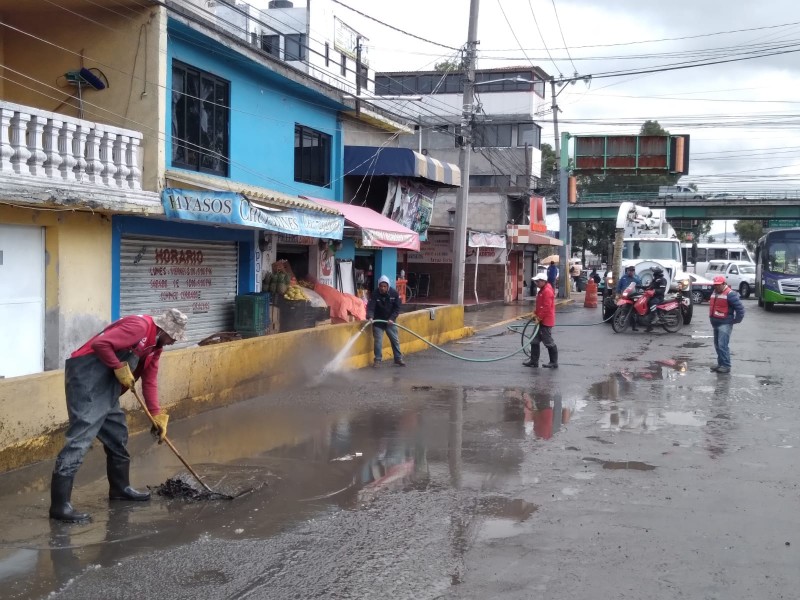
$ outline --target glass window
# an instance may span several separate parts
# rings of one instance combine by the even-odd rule
[[[738,275],[739,273],[739,272],[738,268],[734,265],[730,267],[730,274],[734,274]]]
[[[541,136],[541,128],[537,125],[533,123],[518,124],[517,146],[523,147],[527,144],[529,146],[535,148],[540,148]]]
[[[280,35],[261,35],[261,49],[265,52],[273,56],[278,57],[280,56]]]
[[[306,43],[304,34],[291,34],[285,36],[284,59],[287,61],[304,61],[306,58]]]
[[[295,129],[295,181],[326,187],[330,187],[331,143],[331,136],[327,134],[296,124]]]
[[[382,76],[375,76],[375,95],[388,95],[393,92],[390,92],[390,81],[388,77]]]
[[[177,61],[173,61],[172,118],[172,164],[178,167],[227,176],[229,159],[229,95],[230,83],[209,73],[195,69]]]
[[[501,125],[479,125],[473,128],[473,145],[480,147],[511,147],[511,142],[512,124],[503,124]]]

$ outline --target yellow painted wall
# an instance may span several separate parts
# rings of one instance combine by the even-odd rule
[[[108,323],[111,317],[111,224],[108,216],[82,212],[18,208],[0,204],[0,223],[45,227],[45,369],[62,369],[65,357]]]
[[[110,85],[102,91],[85,90],[85,119],[140,131],[145,135],[140,154],[143,159],[143,187],[147,190],[156,191],[164,146],[156,132],[163,137],[164,91],[159,85],[164,76],[159,69],[165,62],[160,51],[165,10],[159,7],[147,7],[139,3],[116,12],[102,9],[87,2],[77,11],[69,12],[42,0],[24,0],[17,9],[7,8],[3,11],[3,21],[36,37],[3,28],[3,63],[9,67],[3,74],[13,81],[5,81],[1,96],[5,100],[52,111],[76,88],[53,89],[64,84],[62,74],[81,67],[80,53],[83,49],[85,68],[99,68],[107,77]],[[59,113],[78,117],[75,101],[59,109]]]
[[[284,333],[223,344],[169,351],[162,355],[159,384],[162,405],[173,418],[180,418],[276,390],[293,383],[311,380],[320,375],[321,370],[362,327],[360,322]],[[67,419],[63,385],[63,370],[0,380],[0,472],[54,457],[60,448]],[[398,322],[438,345],[471,335],[473,330],[464,327],[463,306],[449,306],[436,309],[433,321],[428,310],[400,315]],[[358,338],[345,363],[345,368],[360,368],[372,363],[372,339],[368,331]],[[130,393],[123,397],[124,408],[131,409],[129,423],[133,432],[149,426]],[[403,353],[414,353],[428,346],[405,332],[400,332]]]

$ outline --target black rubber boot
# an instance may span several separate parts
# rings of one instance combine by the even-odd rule
[[[65,522],[74,523],[82,523],[90,521],[92,517],[87,513],[81,513],[76,511],[70,503],[72,490],[74,481],[74,477],[68,476],[64,476],[53,473],[51,481],[51,505],[49,511],[50,518]]]
[[[540,352],[540,348],[539,344],[531,344],[531,355],[529,361],[523,362],[523,366],[530,367],[538,368],[539,364]]]
[[[548,353],[550,362],[542,365],[545,368],[558,369],[558,352],[557,347],[548,348]]]
[[[130,487],[129,479],[130,461],[126,460],[121,460],[117,458],[107,457],[107,475],[109,483],[109,499],[114,500],[141,501],[146,501],[150,499],[150,492],[140,492]]]

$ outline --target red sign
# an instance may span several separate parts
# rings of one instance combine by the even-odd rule
[[[530,198],[530,232],[546,233],[547,229],[546,222],[546,201],[543,196],[533,195]]]

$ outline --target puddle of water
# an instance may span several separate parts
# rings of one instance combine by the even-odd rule
[[[686,426],[701,427],[707,425],[707,420],[698,415],[696,412],[682,411],[665,411],[663,414],[664,420],[671,425]]]
[[[595,478],[596,474],[592,472],[578,472],[571,475],[572,478],[580,480],[590,480]]]

